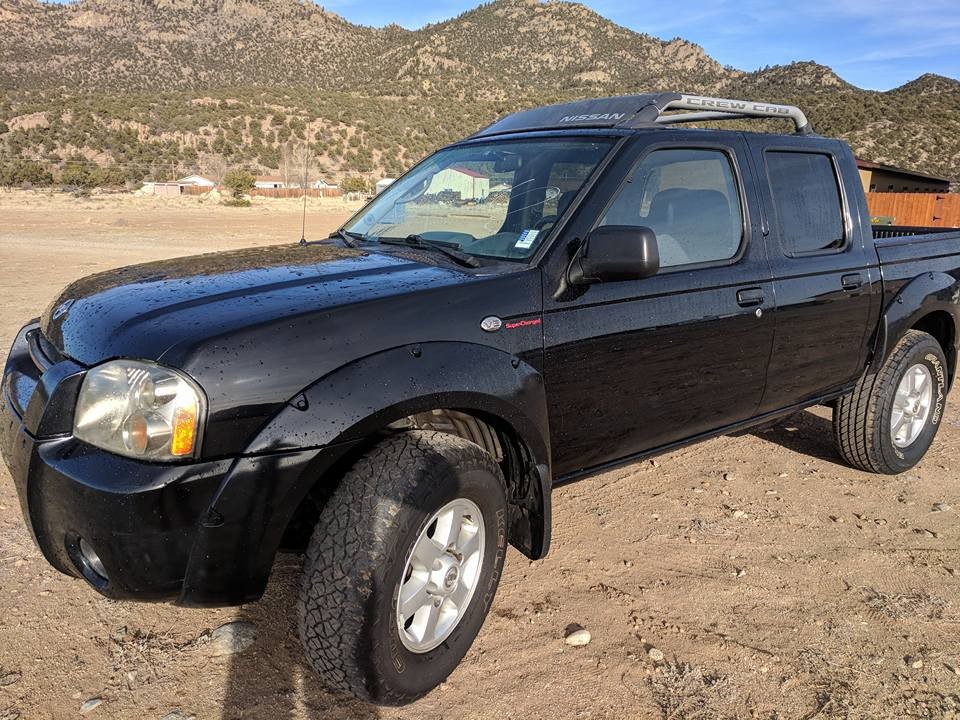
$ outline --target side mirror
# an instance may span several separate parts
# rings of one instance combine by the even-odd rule
[[[571,264],[569,278],[570,284],[581,285],[603,282],[637,280],[656,275],[660,266],[658,246],[654,231],[647,227],[611,225],[596,228],[589,236],[581,251]]]

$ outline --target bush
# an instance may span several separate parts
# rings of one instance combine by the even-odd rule
[[[229,197],[223,201],[223,205],[230,207],[251,207],[251,201],[247,198],[243,197],[239,198],[233,197]]]
[[[371,189],[369,181],[365,178],[361,176],[348,176],[340,184],[340,189],[345,193],[351,193],[355,192],[364,193],[369,193]]]
[[[54,180],[52,173],[39,163],[28,160],[19,160],[0,165],[0,185],[9,187],[18,186],[47,187],[53,184]]]
[[[113,165],[105,167],[98,167],[94,174],[94,178],[97,187],[116,187],[125,186],[128,179],[128,173],[118,166]]]
[[[245,200],[244,196],[254,189],[256,180],[254,175],[244,169],[233,169],[226,173],[223,180],[223,185],[231,191],[232,196],[231,200],[235,202],[224,203],[234,206],[238,206]],[[246,201],[246,205],[249,205],[249,201]]]
[[[92,164],[70,164],[61,172],[61,183],[65,188],[73,190],[88,190],[98,186],[99,178],[99,169],[96,165]]]

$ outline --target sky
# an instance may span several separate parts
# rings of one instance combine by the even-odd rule
[[[783,64],[798,60],[813,60],[833,68],[844,80],[867,89],[888,90],[929,72],[960,79],[960,0],[801,0],[797,2],[778,2],[774,0],[638,0],[580,0],[596,12],[628,28],[664,39],[681,37],[701,45],[709,55],[721,63],[749,71],[768,65]],[[480,0],[317,0],[319,4],[353,22],[377,27],[394,22],[410,29],[451,18],[477,5]]]

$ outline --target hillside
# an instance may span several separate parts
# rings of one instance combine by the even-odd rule
[[[807,61],[746,73],[719,65],[696,45],[680,39],[665,41],[626,29],[575,3],[528,0],[496,0],[452,19],[411,32],[394,25],[379,29],[354,25],[307,0],[83,0],[62,6],[31,0],[0,0],[0,139],[4,157],[39,159],[55,169],[86,159],[115,166],[131,178],[158,177],[225,163],[278,168],[290,143],[307,144],[324,174],[396,174],[437,146],[477,129],[507,111],[540,103],[590,96],[667,89],[729,94],[798,104],[807,109],[819,132],[845,137],[864,157],[950,177],[960,177],[960,82],[929,74],[887,93],[867,92],[846,83],[828,68]]]

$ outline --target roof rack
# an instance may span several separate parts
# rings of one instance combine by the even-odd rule
[[[681,123],[750,118],[773,118],[793,120],[798,135],[813,135],[813,130],[804,113],[793,106],[667,92],[637,95],[583,100],[531,109],[510,114],[496,121],[471,137],[476,138],[518,132],[564,128],[636,128]],[[665,114],[670,110],[687,110],[692,112]]]
[[[654,121],[658,124],[669,124],[715,120],[754,118],[766,118],[789,119],[794,122],[797,134],[808,135],[813,133],[811,125],[803,112],[794,106],[683,94],[679,99],[670,101],[660,109],[660,115]],[[694,112],[666,115],[662,113],[674,109],[695,111]]]

